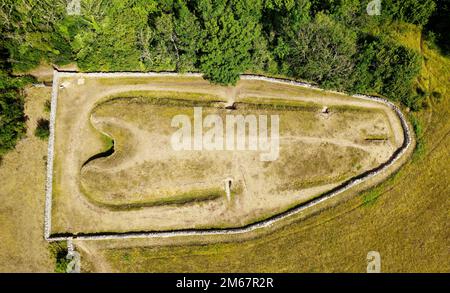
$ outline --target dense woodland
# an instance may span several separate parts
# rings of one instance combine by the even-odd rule
[[[384,35],[383,31],[395,22],[407,22],[423,27],[430,39],[440,45],[443,53],[448,52],[448,42],[443,34],[448,31],[448,0],[381,0],[381,15],[370,16],[366,12],[368,0],[81,0],[81,15],[67,15],[67,0],[2,0],[0,4],[0,48],[2,62],[0,72],[0,154],[13,146],[24,130],[23,99],[19,90],[29,79],[12,77],[12,73],[25,72],[44,62],[60,65],[76,63],[81,71],[159,71],[200,72],[212,82],[226,85],[235,84],[241,73],[255,73],[293,78],[315,83],[324,88],[356,93],[382,94],[414,110],[422,108],[424,94],[414,88],[413,83],[421,68],[421,56]]]

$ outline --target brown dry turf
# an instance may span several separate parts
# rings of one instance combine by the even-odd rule
[[[86,271],[184,271],[188,272],[201,271],[217,272],[228,271],[304,272],[313,271],[351,271],[364,272],[366,268],[366,256],[368,250],[379,250],[382,258],[382,272],[449,272],[449,207],[450,144],[449,99],[450,61],[431,50],[425,45],[422,52],[427,58],[419,83],[431,91],[438,90],[442,95],[441,102],[430,100],[430,107],[417,115],[424,127],[425,152],[406,164],[396,176],[382,185],[321,213],[290,225],[262,237],[248,241],[201,245],[191,238],[189,246],[177,240],[165,241],[77,242],[75,247],[82,252],[82,269]],[[50,99],[50,91],[46,89],[28,91],[26,103],[27,124],[29,128],[26,138],[19,142],[16,149],[3,157],[0,167],[0,197],[2,204],[0,215],[0,271],[53,271],[54,261],[50,257],[47,244],[43,239],[43,220],[46,143],[35,138],[32,133],[37,119],[45,115],[41,110],[46,99]],[[415,49],[419,51],[420,32],[413,27],[398,32],[398,37]]]
[[[402,130],[396,114],[383,104],[326,92],[259,81],[240,81],[235,88],[227,88],[211,85],[200,78],[167,77],[129,78],[107,78],[85,77],[84,85],[78,85],[78,77],[63,77],[64,89],[59,91],[55,138],[55,153],[52,218],[52,234],[143,231],[242,226],[273,215],[314,197],[334,187],[344,180],[377,166],[386,161],[403,140]],[[272,162],[260,162],[255,152],[238,152],[217,151],[201,152],[189,151],[175,152],[170,145],[170,137],[174,130],[170,125],[172,117],[179,114],[192,115],[193,106],[203,106],[204,115],[215,113],[223,117],[229,112],[222,107],[227,98],[238,102],[234,114],[280,114],[280,158]],[[115,152],[109,157],[86,161],[102,151],[101,131],[115,139]],[[228,203],[223,190],[223,180],[230,175],[235,179],[232,188],[232,201]],[[329,117],[320,113],[323,106],[331,107]],[[381,135],[385,141],[367,140]]]
[[[201,244],[192,239],[184,241],[166,241],[84,242],[96,256],[96,261],[85,263],[85,271],[106,271],[192,272],[365,272],[367,251],[378,250],[381,255],[382,272],[450,272],[449,230],[450,188],[450,146],[450,118],[449,92],[450,61],[424,45],[422,53],[426,58],[419,82],[430,91],[439,91],[442,95],[442,100],[428,99],[429,107],[414,116],[422,122],[424,133],[420,139],[425,143],[425,150],[422,154],[416,153],[397,175],[367,192],[361,192],[344,203],[258,238],[240,242]],[[420,30],[412,26],[400,29],[397,38],[418,51],[419,44],[412,41],[420,38]],[[87,259],[92,254],[86,253]]]

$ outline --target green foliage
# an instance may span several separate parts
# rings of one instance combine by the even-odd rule
[[[317,13],[323,12],[329,15],[342,22],[349,23],[353,22],[358,15],[367,5],[366,3],[360,3],[360,0],[338,0],[340,1],[332,0],[311,0],[311,9],[315,15]]]
[[[51,102],[50,100],[46,100],[44,103],[44,112],[49,113],[51,112]]]
[[[7,152],[15,147],[17,141],[24,135],[26,128],[25,124],[24,109],[24,104],[23,97],[18,90],[11,90],[9,91],[0,93],[0,156]]]
[[[14,70],[25,71],[34,67],[39,64],[41,60],[45,60],[59,64],[64,64],[73,60],[70,44],[70,38],[72,37],[69,32],[74,30],[70,27],[76,24],[67,20],[65,15],[66,7],[66,1],[62,0],[46,0],[38,1],[16,0],[4,0],[0,8],[0,19],[2,19],[2,26],[0,26],[0,31],[7,40],[5,45],[9,50],[10,55],[9,58]]]
[[[421,65],[421,60],[419,55],[411,50],[387,40],[378,38],[368,37],[361,45],[362,50],[357,60],[357,65],[354,74],[354,84],[353,91],[358,92],[366,92],[379,93],[387,96],[395,100],[401,101],[406,105],[416,110],[419,106],[419,100],[412,90],[413,81],[420,71]]]
[[[266,1],[263,13],[263,24],[266,31],[270,31],[274,36],[281,37],[287,40],[295,36],[298,31],[302,26],[310,21],[310,8],[311,4],[309,0],[302,0],[292,1],[288,0],[284,1],[276,1]]]
[[[17,142],[24,134],[26,130],[24,110],[24,98],[20,88],[24,86],[33,79],[29,77],[12,77],[7,68],[8,64],[4,63],[0,63],[0,157],[8,151],[14,148]]]
[[[356,33],[322,13],[318,13],[313,21],[307,24],[298,31],[296,38],[291,41],[291,48],[287,60],[291,65],[291,71],[293,76],[299,78],[304,78],[318,83],[327,88],[333,88],[343,90],[349,88],[352,84],[350,77],[353,70],[354,64],[353,56],[356,52]]]
[[[37,122],[37,126],[34,133],[36,137],[40,138],[40,139],[44,140],[48,138],[50,133],[49,125],[49,121],[45,119],[40,118]]]
[[[222,84],[235,84],[241,73],[248,72],[289,76],[314,82],[326,88],[365,93],[379,93],[402,102],[413,110],[419,110],[424,104],[424,95],[412,89],[420,64],[420,57],[416,54],[385,37],[373,37],[379,35],[395,21],[409,22],[422,26],[427,24],[428,40],[445,49],[448,42],[445,38],[448,26],[448,3],[444,0],[408,0],[402,1],[390,0],[382,1],[381,16],[369,16],[365,11],[370,0],[125,0],[82,0],[81,16],[69,16],[66,12],[67,1],[63,0],[4,0],[0,6],[1,31],[3,38],[3,45],[8,51],[8,61],[15,71],[25,71],[43,62],[61,64],[76,62],[82,71],[175,71],[179,72],[200,71],[212,82]]]
[[[28,77],[12,77],[11,72],[24,72],[44,62],[59,64],[76,63],[82,71],[200,71],[212,82],[226,85],[235,83],[243,72],[289,76],[317,83],[321,87],[359,93],[380,94],[402,103],[415,111],[427,106],[428,97],[438,101],[443,98],[440,92],[427,93],[414,82],[421,68],[421,58],[419,54],[398,44],[382,32],[391,26],[392,21],[409,22],[426,28],[427,42],[433,44],[445,53],[449,53],[448,28],[449,1],[445,0],[382,0],[381,16],[368,16],[365,9],[370,0],[122,0],[81,0],[81,15],[66,15],[67,0],[3,0],[0,6],[0,120],[0,156],[12,148],[25,132],[24,100],[21,88],[32,80]],[[48,136],[48,121],[40,120],[34,134],[44,140]],[[424,146],[419,139],[417,150]],[[45,110],[50,110],[46,103]]]
[[[175,1],[160,2],[157,11],[151,14],[149,18],[149,26],[140,32],[138,36],[139,40],[138,44],[142,51],[141,60],[145,65],[146,69],[151,70],[159,71],[163,70],[184,72],[196,70],[197,54],[196,54],[198,43],[200,36],[200,29],[198,19],[188,8],[185,2],[179,0]]]
[[[382,5],[383,13],[388,16],[396,20],[399,20],[423,26],[427,23],[431,15],[434,11],[436,7],[436,4],[434,0],[404,0],[400,1],[396,0],[383,0]]]
[[[147,22],[148,14],[156,8],[155,1],[131,0],[117,1],[100,1],[97,6],[92,5],[87,7],[83,12],[82,21],[84,24],[83,29],[78,31],[73,40],[72,45],[79,66],[82,70],[89,71],[134,71],[143,69],[140,61],[142,53],[137,43],[144,41],[139,37],[145,33]],[[148,46],[151,44],[147,43],[143,46]]]
[[[58,273],[65,273],[70,260],[66,258],[67,254],[67,243],[65,242],[53,242],[49,244],[50,255],[51,254],[55,261],[55,272]]]
[[[10,74],[7,70],[8,69],[3,69],[1,65],[0,68],[0,91],[2,92],[6,92],[20,89],[21,88],[33,81],[35,79],[29,76],[15,77]]]
[[[450,30],[450,23],[449,19],[450,11],[450,1],[446,0],[435,0],[436,4],[436,8],[432,16],[426,26],[427,35],[428,39],[432,44],[437,46],[441,51],[444,55],[449,55],[450,51],[450,40],[448,37],[448,33]]]
[[[413,115],[409,115],[409,120],[411,121],[416,138],[416,145],[413,156],[413,160],[416,160],[422,157],[425,152],[425,141],[423,137],[423,129],[422,124],[418,118],[415,115],[411,114]]]
[[[376,200],[380,195],[380,193],[379,188],[374,188],[362,194],[363,207],[364,206],[370,206],[374,204]]]

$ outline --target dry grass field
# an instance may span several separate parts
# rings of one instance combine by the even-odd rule
[[[196,238],[192,237],[167,239],[139,239],[115,241],[75,241],[76,249],[82,253],[82,270],[89,272],[105,271],[138,272],[366,272],[366,253],[371,250],[380,251],[383,272],[450,272],[449,253],[450,168],[448,161],[450,154],[450,124],[449,117],[450,61],[420,42],[420,31],[414,27],[406,26],[392,32],[394,36],[424,56],[424,65],[418,83],[430,93],[434,91],[441,93],[440,101],[429,97],[427,109],[411,115],[411,119],[421,121],[422,133],[417,139],[425,146],[421,151],[417,151],[401,170],[384,182],[369,190],[358,189],[350,194],[344,194],[338,204],[334,201],[324,209],[316,210],[297,217],[259,235]],[[37,120],[48,115],[44,110],[44,102],[50,98],[50,90],[46,88],[31,88],[27,90],[26,109],[28,131],[26,137],[20,141],[15,149],[3,157],[0,166],[0,198],[2,202],[0,217],[0,270],[6,272],[53,271],[55,264],[50,252],[48,243],[43,239],[43,221],[45,174],[47,144],[33,135]],[[88,158],[109,148],[112,142],[95,129],[91,128],[92,133],[98,135],[90,141],[83,141],[92,148],[83,158]],[[300,95],[308,102],[322,103],[324,98],[334,98],[330,95],[324,97],[302,89]],[[119,85],[125,91],[144,89],[142,85],[146,81],[128,80]],[[249,103],[254,102],[254,92],[248,91],[241,101]],[[219,91],[219,97],[237,93],[232,89],[224,88]],[[201,95],[215,95],[206,82],[202,87],[205,91]],[[98,82],[104,86],[116,85],[116,81],[106,79]],[[362,133],[367,138],[379,138],[379,133]],[[270,92],[260,84],[254,86],[264,92]],[[270,101],[276,97],[268,95],[263,101]],[[280,94],[281,90],[274,85],[273,90]],[[94,226],[100,221],[88,219]],[[292,94],[291,90],[285,90],[282,95]],[[184,87],[193,81],[186,78]],[[68,220],[62,212],[59,219]],[[185,92],[177,98],[186,97]]]
[[[45,186],[45,180],[47,153],[47,142],[36,138],[33,133],[36,127],[37,120],[49,116],[44,110],[44,103],[50,99],[50,88],[27,88],[25,112],[28,118],[26,135],[17,145],[15,149],[1,158],[0,167],[0,198],[1,202],[0,213],[0,272],[38,272],[53,271],[54,261],[51,257],[48,242],[43,239],[43,217]]]
[[[102,78],[84,75],[62,77],[56,116],[54,182],[52,217],[52,234],[118,232],[242,226],[274,215],[317,196],[358,174],[376,167],[386,161],[403,142],[402,130],[397,115],[384,104],[316,90],[260,81],[241,80],[236,87],[223,87],[209,84],[199,77]],[[192,122],[194,107],[202,107],[203,117],[213,113],[225,121],[227,115],[280,116],[280,158],[270,162],[259,160],[260,151],[239,150],[175,151],[170,142],[174,130],[170,123],[175,115],[186,115]],[[226,197],[224,180],[232,177],[231,198]],[[235,110],[225,109],[226,103],[235,105]],[[327,114],[321,111],[328,107]]]
[[[158,272],[345,272],[366,272],[366,253],[371,250],[379,251],[381,255],[382,272],[449,272],[449,251],[450,169],[448,161],[450,154],[450,123],[449,118],[450,60],[443,57],[426,45],[414,41],[420,38],[420,31],[414,27],[399,27],[397,37],[415,50],[420,50],[425,58],[422,72],[418,82],[430,92],[437,91],[443,96],[440,101],[428,98],[429,108],[413,115],[422,124],[423,134],[418,138],[425,146],[423,151],[418,151],[395,176],[374,188],[348,197],[347,201],[323,211],[303,217],[282,228],[259,237],[244,240],[226,239],[212,239],[199,241],[194,239],[148,240],[80,242],[79,247],[86,259],[93,260],[84,264],[87,271]]]

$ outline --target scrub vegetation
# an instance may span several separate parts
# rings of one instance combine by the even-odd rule
[[[48,63],[59,65],[76,64],[81,71],[155,71],[200,72],[213,83],[235,85],[241,73],[252,72],[301,79],[316,83],[323,88],[362,93],[381,94],[404,104],[415,111],[425,106],[427,94],[441,98],[442,92],[428,93],[416,88],[414,84],[421,67],[421,54],[381,32],[388,30],[398,21],[414,24],[425,29],[427,39],[443,52],[448,52],[448,44],[443,36],[448,26],[445,20],[448,3],[442,0],[429,0],[383,1],[382,14],[378,16],[367,16],[366,9],[369,0],[299,0],[125,0],[121,1],[81,0],[80,15],[68,15],[66,0],[25,1],[5,0],[0,5],[1,32],[0,48],[2,63],[0,78],[2,117],[0,139],[0,154],[14,147],[15,143],[24,131],[23,99],[17,90],[23,86],[22,79],[10,78],[11,73],[22,73]]]
[[[209,81],[222,85],[236,85],[240,73],[254,73],[310,81],[323,88],[385,96],[403,107],[416,133],[416,150],[413,159],[387,181],[343,203],[255,239],[218,242],[214,239],[203,242],[192,241],[187,245],[175,239],[173,243],[131,240],[123,243],[104,241],[80,244],[84,270],[95,271],[225,272],[365,271],[367,251],[378,250],[382,257],[382,270],[386,272],[449,272],[448,232],[444,224],[448,222],[450,117],[449,94],[449,2],[445,0],[383,0],[381,16],[368,16],[365,11],[368,0],[111,0],[81,0],[81,15],[67,15],[65,0],[5,0],[0,3],[0,162],[0,198],[2,202],[0,230],[4,236],[0,250],[0,271],[52,271],[63,271],[65,246],[51,247],[43,238],[43,198],[45,182],[46,142],[34,136],[39,118],[48,116],[50,89],[26,87],[35,80],[26,74],[43,67],[73,65],[82,71],[150,71],[201,72]],[[293,105],[285,103],[282,108],[299,107],[312,110],[309,104]],[[113,147],[113,141],[105,136],[101,147]],[[371,134],[367,139],[381,139],[385,137]],[[111,79],[105,79],[104,83],[116,83]]]

